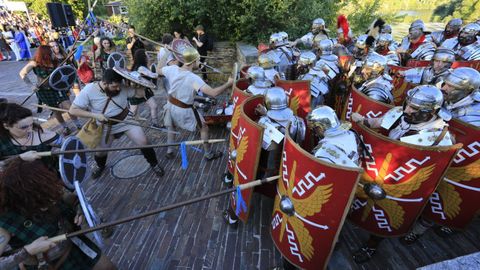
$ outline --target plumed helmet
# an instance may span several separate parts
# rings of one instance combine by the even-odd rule
[[[406,101],[407,105],[409,105],[417,109],[424,111],[429,111],[433,112],[439,110],[443,103],[443,96],[441,91],[436,87],[432,85],[421,85],[407,91]]]
[[[188,65],[200,59],[200,55],[197,50],[193,47],[186,47],[182,52],[182,56],[184,60],[184,64],[187,65]]]
[[[464,44],[468,44],[472,43],[476,40],[476,36],[480,33],[480,24],[478,23],[471,23],[466,25],[460,30],[460,32],[458,38],[460,43]]]
[[[362,66],[362,70],[365,69],[371,70],[371,75],[377,76],[382,74],[387,66],[387,58],[379,54],[374,52],[370,52],[367,56]]]
[[[450,93],[446,96],[446,100],[451,103],[454,103],[462,99],[476,90],[480,89],[480,72],[472,68],[466,67],[461,67],[452,70],[448,76],[445,79],[444,83],[456,89]]]
[[[453,50],[446,48],[442,47],[438,47],[435,51],[434,55],[433,56],[433,60],[441,61],[444,62],[453,63],[455,60],[455,54]]]
[[[267,90],[265,94],[265,105],[268,111],[269,110],[282,110],[288,108],[288,98],[286,94],[282,88],[278,87],[274,87],[267,89]]]
[[[306,120],[308,127],[314,131],[318,136],[329,135],[333,135],[337,133],[342,131],[349,130],[351,126],[351,124],[347,122],[341,122],[333,109],[328,106],[322,105],[317,107],[308,113]]]
[[[380,32],[380,33],[385,34],[392,34],[392,29],[390,25],[386,24],[382,27],[382,28]]]
[[[322,55],[328,55],[333,53],[333,49],[334,45],[333,41],[330,39],[322,39],[318,44],[318,48],[322,53]]]
[[[272,46],[272,45],[276,47],[276,46],[280,46],[282,42],[282,36],[278,33],[274,33],[270,35],[269,42],[271,46]]]
[[[259,66],[265,69],[274,67],[275,66],[279,63],[278,62],[274,53],[268,52],[266,53],[260,54],[258,57],[258,62]]]
[[[302,52],[300,55],[298,62],[299,65],[310,66],[310,65],[314,65],[315,61],[316,61],[316,57],[315,53],[311,52],[312,51],[308,51],[306,52]]]
[[[451,19],[447,24],[445,28],[445,31],[447,35],[450,35],[454,33],[458,33],[461,28],[463,23],[462,19],[458,18],[453,18],[455,19]]]
[[[312,28],[311,30],[313,34],[317,34],[321,32],[320,31],[325,29],[325,21],[321,18],[317,18],[313,20],[312,24]]]

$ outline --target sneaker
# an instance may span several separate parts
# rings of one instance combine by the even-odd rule
[[[234,229],[236,229],[238,226],[238,217],[236,217],[232,218],[228,209],[222,212],[222,216],[226,224],[230,226]]]
[[[165,156],[166,159],[173,159],[175,157],[175,153],[173,152],[167,152],[167,154]]]
[[[158,164],[157,164],[153,166],[151,166],[151,168],[154,173],[155,174],[159,177],[162,177],[164,174],[165,173],[163,168]]]
[[[364,246],[356,252],[355,253],[353,256],[354,261],[359,264],[359,263],[363,263],[368,261],[372,258],[376,251],[376,248],[371,248],[367,246]]]
[[[435,228],[434,232],[439,236],[443,238],[448,237],[456,233],[457,232],[452,229],[448,227],[443,226]]]
[[[228,172],[223,174],[225,175],[224,176],[223,181],[226,186],[227,184],[227,188],[228,186],[229,188],[233,186],[233,176]]]
[[[92,175],[91,173],[92,179],[98,179],[102,174],[105,169],[105,167],[99,167],[98,165],[94,165],[94,168],[92,170]]]
[[[402,238],[401,237],[400,242],[404,245],[411,245],[415,243],[415,242],[422,236],[413,232],[410,232]]]
[[[219,158],[222,157],[223,153],[219,151],[211,151],[207,153],[204,156],[204,157],[207,161],[211,161]]]

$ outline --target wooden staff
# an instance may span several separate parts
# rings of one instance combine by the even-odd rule
[[[63,241],[69,238],[101,230],[105,228],[125,223],[157,214],[163,212],[181,207],[202,201],[228,194],[237,190],[237,187],[234,187],[229,189],[211,194],[195,198],[166,206],[153,210],[137,215],[129,217],[124,218],[97,226],[92,228],[89,228],[70,233],[68,233],[56,236],[49,239],[50,241],[57,242]],[[266,183],[274,181],[281,177],[277,175],[265,179],[257,180],[244,184],[237,186],[241,190],[252,188]]]
[[[120,120],[112,118],[107,118],[108,121],[113,122],[120,123],[137,126],[142,127],[147,129],[151,129],[160,131],[168,133],[176,134],[180,134],[180,132],[172,131],[170,131],[164,128],[160,128],[152,126],[143,125],[139,123],[131,121]],[[52,110],[53,111],[66,112],[68,113],[69,111],[65,109],[62,109],[49,106],[42,104],[43,105],[37,104],[32,104],[35,106]]]
[[[212,56],[202,56],[203,58],[210,59],[224,59],[224,57]],[[159,52],[151,51],[146,51],[147,54],[156,54]]]
[[[196,145],[208,143],[210,144],[217,143],[221,143],[226,141],[226,139],[211,139],[209,140],[196,140],[180,142],[173,143],[159,144],[149,145],[137,146],[125,147],[109,148],[87,149],[74,150],[56,151],[36,152],[39,156],[43,157],[55,155],[71,154],[80,153],[105,152],[109,152],[127,150],[133,150],[151,148],[157,148],[174,146],[178,146],[183,143],[186,145]],[[8,156],[8,158],[14,158],[20,155],[15,155],[13,156]]]
[[[78,40],[79,42],[80,35],[81,34],[79,34],[75,40],[73,46],[72,44],[72,49],[65,59],[58,65],[59,67],[63,65],[75,54],[78,49],[78,47],[76,47]],[[33,92],[22,101],[20,105],[24,105],[36,92],[38,90],[38,86],[42,85],[48,81],[52,73],[50,73],[45,79],[41,81],[41,82]],[[86,19],[84,21],[82,25],[80,33],[81,33],[86,25],[86,21],[90,15],[90,13],[96,5],[98,0],[96,0],[90,9]],[[82,46],[90,40],[97,32],[96,31],[92,33],[79,45]]]

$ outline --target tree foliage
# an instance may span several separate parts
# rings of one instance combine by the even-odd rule
[[[480,0],[454,0],[439,6],[435,9],[433,13],[432,18],[436,20],[440,20],[446,22],[453,18],[462,18],[464,21],[469,22],[474,21],[479,18],[480,10]]]
[[[310,28],[312,20],[318,17],[324,18],[329,28],[334,29],[334,24],[339,5],[334,0],[299,0],[295,1],[287,0],[155,0],[125,0],[129,10],[130,23],[134,24],[138,31],[157,40],[166,32],[172,32],[174,28],[179,28],[190,37],[193,33],[194,27],[198,24],[202,24],[208,32],[214,35],[216,39],[233,41],[242,40],[251,42],[266,41],[272,32],[285,31],[292,37],[298,37],[307,32]]]
[[[84,14],[86,14],[87,8],[87,0],[59,0],[55,1],[51,0],[24,0],[24,1],[29,9],[39,15],[43,18],[48,18],[48,14],[46,6],[47,3],[51,2],[55,2],[67,4],[71,5],[74,13],[77,18],[84,18]]]

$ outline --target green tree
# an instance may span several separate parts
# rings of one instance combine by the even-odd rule
[[[432,16],[433,20],[440,20],[446,22],[453,18],[462,18],[465,22],[469,22],[474,21],[479,18],[480,10],[480,0],[453,0],[453,1],[440,5],[434,9]]]
[[[59,1],[45,0],[24,0],[24,1],[29,9],[44,18],[48,18],[48,14],[46,6],[47,3],[52,2],[57,2],[66,4],[70,4],[74,13],[77,18],[83,18],[86,13],[87,9],[87,0],[63,0]]]
[[[301,0],[295,1],[285,0],[164,0],[125,0],[129,10],[130,23],[134,24],[139,32],[157,40],[166,32],[172,32],[173,27],[180,27],[188,36],[192,35],[195,25],[200,24],[204,25],[208,32],[214,35],[216,39],[233,41],[242,40],[251,42],[266,41],[271,33],[279,31],[285,31],[294,38],[306,33],[310,28],[312,20],[318,17],[324,18],[330,26],[334,23],[339,4],[332,0]]]

